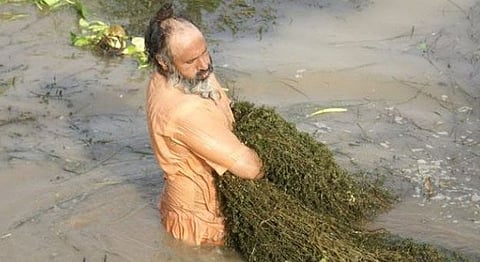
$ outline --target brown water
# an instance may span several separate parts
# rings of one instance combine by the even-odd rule
[[[280,18],[274,28],[260,40],[256,37],[233,38],[214,35],[216,70],[236,97],[274,106],[287,118],[331,147],[340,163],[350,169],[378,169],[403,200],[389,213],[381,216],[372,227],[383,227],[398,234],[480,256],[480,120],[478,48],[480,9],[472,0],[384,1],[359,2],[361,9],[343,4],[334,4],[322,8],[279,5]],[[39,13],[33,5],[0,5],[0,12],[13,11],[28,13],[26,18],[0,23],[0,261],[83,261],[152,261],[240,261],[234,253],[220,249],[188,248],[171,239],[160,226],[155,205],[162,186],[161,174],[150,152],[143,107],[148,72],[137,70],[134,61],[127,59],[100,59],[89,52],[69,46],[68,33],[76,29],[74,12],[66,10],[45,14]],[[307,117],[311,112],[328,107],[346,107],[347,112]],[[431,176],[435,193],[429,200],[424,195],[424,178]]]

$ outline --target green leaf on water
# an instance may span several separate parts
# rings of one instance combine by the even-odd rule
[[[67,2],[63,0],[35,0],[36,5],[37,3],[38,8],[42,10],[47,9],[55,9],[63,5],[67,4]]]
[[[126,47],[122,52],[122,54],[127,55],[132,55],[136,53],[136,49],[134,45],[130,45]]]
[[[73,45],[79,47],[83,47],[87,46],[91,44],[91,42],[88,38],[84,37],[80,37],[76,38],[73,42]]]
[[[61,2],[61,0],[43,0],[40,2],[43,2],[46,6],[51,7],[56,6],[54,5],[59,5]]]
[[[70,32],[70,38],[71,44],[77,47],[84,47],[92,45],[96,42],[97,39],[94,37],[87,35],[78,35],[72,32]]]
[[[141,53],[143,54],[139,54],[136,58],[137,58],[138,66],[138,68],[141,69],[149,67],[148,58],[146,54],[145,53]]]
[[[132,37],[131,42],[131,44],[126,47],[122,52],[122,54],[134,57],[136,60],[138,64],[138,68],[140,69],[145,68],[149,66],[148,59],[148,58],[145,52],[144,42],[144,38],[142,37]]]
[[[424,42],[422,42],[417,45],[417,49],[418,49],[423,52],[426,52],[428,49],[427,43],[423,41]]]
[[[145,44],[144,46],[145,41],[143,37],[133,37],[131,41],[132,43],[132,45],[134,45],[137,52],[144,52],[145,50]]]
[[[83,3],[79,0],[74,0],[76,1],[71,2],[72,5],[77,12],[77,13],[81,18],[85,19],[87,16],[87,11]]]
[[[80,18],[79,21],[79,26],[82,28],[88,28],[89,24],[84,18]]]
[[[130,45],[128,45],[122,53],[126,55],[133,55],[137,53],[143,53],[145,49],[144,46],[144,38],[142,37],[133,37]]]
[[[106,24],[100,21],[93,21],[89,23],[88,28],[90,30],[97,33],[101,33],[103,34],[107,29],[108,31],[109,26]]]

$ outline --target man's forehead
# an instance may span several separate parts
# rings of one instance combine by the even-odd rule
[[[192,24],[188,23],[184,23],[178,22],[172,29],[172,33],[169,40],[170,48],[174,57],[178,57],[183,55],[184,53],[190,51],[194,51],[190,49],[199,47],[194,46],[204,42],[204,38],[202,33]]]

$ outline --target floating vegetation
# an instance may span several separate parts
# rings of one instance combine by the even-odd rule
[[[48,9],[51,10],[56,9],[60,7],[73,4],[73,1],[65,0],[34,0],[34,2],[40,10],[44,10]]]
[[[28,15],[23,13],[5,12],[0,12],[0,20],[4,20],[9,21],[15,20],[23,18],[27,16]]]
[[[6,11],[4,12],[0,12],[0,20],[9,21],[11,21],[21,19],[29,15],[25,14],[27,13],[15,12]],[[0,0],[0,6],[4,4],[9,4],[22,3],[28,0]]]
[[[39,9],[43,11],[52,11],[64,6],[72,6],[78,13],[81,17],[86,17],[86,10],[83,4],[80,0],[0,0],[0,5],[5,4],[34,3],[38,8]]]
[[[84,19],[79,19],[79,26],[81,30],[81,34],[78,35],[74,33],[71,33],[71,40],[73,45],[79,47],[93,47],[102,52],[109,55],[120,55],[126,46],[126,42],[127,38],[126,33],[122,26],[118,25],[108,25],[101,21],[95,21],[89,22]]]
[[[87,16],[87,11],[83,3],[79,0],[2,0],[0,4],[11,3],[35,3],[38,8],[43,11],[50,11],[59,9],[61,7],[68,6],[73,8],[77,12],[79,19],[78,23],[80,31],[79,33],[70,32],[70,39],[73,46],[94,50],[97,54],[109,56],[120,56],[127,55],[135,58],[139,68],[149,67],[146,55],[144,51],[144,41],[142,37],[128,36],[123,26],[116,24],[110,25],[101,21],[88,21]],[[27,14],[7,13],[0,13],[0,20],[12,20],[24,17]]]
[[[227,232],[226,245],[236,250],[248,261],[469,261],[454,253],[450,253],[430,245],[396,237],[387,232],[372,232],[365,230],[360,222],[373,216],[376,212],[388,209],[393,201],[393,197],[376,181],[371,182],[364,176],[354,176],[339,167],[335,162],[332,154],[325,145],[319,143],[307,134],[298,131],[294,126],[283,119],[272,109],[264,107],[255,107],[252,103],[240,102],[233,106],[236,121],[235,132],[243,142],[258,152],[264,163],[266,178],[258,181],[244,180],[228,173],[216,179],[222,210],[226,218],[226,228]]]
[[[140,37],[132,37],[128,36],[125,30],[122,26],[117,24],[109,25],[101,21],[94,21],[88,22],[85,18],[80,18],[79,21],[80,34],[71,33],[71,41],[74,46],[92,49],[104,55],[113,56],[128,55],[133,57],[137,60],[139,68],[143,68],[148,67],[148,59],[145,53],[144,44],[144,38]]]
[[[32,2],[32,0],[0,0],[0,5],[4,4],[19,3],[24,3],[29,1]]]
[[[79,21],[79,26],[81,30],[80,34],[71,33],[71,41],[74,46],[86,48],[90,48],[99,52],[104,55],[114,56],[125,55],[133,56],[137,60],[140,69],[148,66],[148,60],[144,50],[144,39],[141,37],[128,37],[125,30],[121,25],[109,25],[101,21],[93,21],[89,22],[82,18]]]
[[[76,10],[78,15],[83,18],[87,17],[87,12],[85,7],[83,3],[79,0],[33,0],[33,1],[37,6],[40,10],[47,11],[52,11],[64,6],[68,6],[72,7]]]

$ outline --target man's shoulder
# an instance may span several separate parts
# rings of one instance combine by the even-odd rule
[[[147,95],[149,96],[154,95],[158,93],[167,85],[167,81],[166,77],[157,72],[153,72],[148,83],[147,90]]]
[[[190,94],[184,94],[175,105],[172,109],[172,115],[179,117],[196,117],[200,116],[204,114],[209,114],[210,109],[208,101],[204,98],[199,97],[201,96]]]
[[[147,105],[149,113],[153,115],[157,115],[159,117],[185,117],[191,115],[198,115],[204,112],[208,111],[208,107],[206,99],[201,98],[198,95],[186,94],[182,91],[173,87],[164,87],[163,90],[156,90],[148,94]]]

